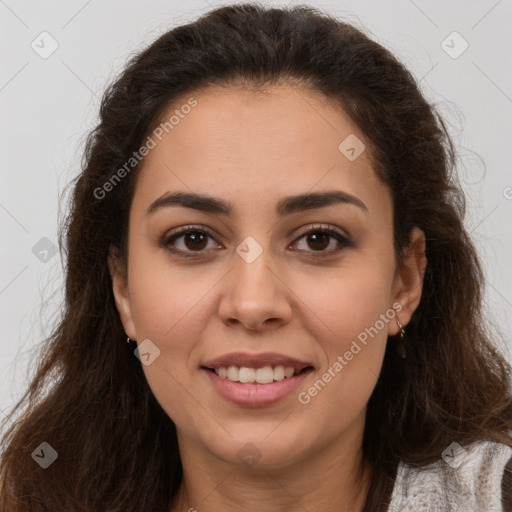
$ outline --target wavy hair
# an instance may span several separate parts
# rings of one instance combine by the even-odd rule
[[[66,259],[63,316],[45,343],[27,390],[3,423],[13,422],[2,437],[3,454],[0,463],[0,511],[5,512],[99,512],[167,511],[182,481],[182,471],[174,424],[153,396],[139,362],[125,342],[126,338],[114,301],[107,257],[111,245],[125,261],[129,211],[140,163],[101,200],[94,192],[108,182],[139,148],[168,106],[180,96],[211,86],[228,86],[240,82],[255,90],[278,83],[313,88],[341,106],[368,139],[367,149],[376,175],[388,186],[394,205],[393,221],[395,256],[399,263],[415,225],[425,232],[427,264],[421,301],[407,328],[407,360],[398,357],[393,343],[387,345],[382,371],[368,405],[362,453],[373,469],[365,512],[380,510],[390,494],[398,461],[420,466],[440,458],[442,451],[455,440],[462,446],[484,439],[512,445],[511,367],[493,344],[482,310],[483,274],[476,252],[463,224],[465,201],[455,172],[456,154],[442,118],[421,94],[417,81],[394,55],[352,25],[307,6],[268,9],[255,3],[220,7],[187,24],[169,30],[132,58],[103,94],[98,125],[88,135],[80,174],[72,181],[68,215],[59,226],[59,247]],[[45,470],[35,463],[31,455],[42,442],[47,442],[58,452],[58,460]]]

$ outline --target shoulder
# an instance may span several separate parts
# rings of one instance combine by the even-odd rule
[[[512,484],[512,447],[494,442],[482,441],[463,448],[457,443],[453,443],[443,451],[438,461],[420,468],[413,467],[403,463],[399,465],[388,512],[421,512],[435,510],[451,511],[500,512],[512,512],[510,505],[502,492]]]

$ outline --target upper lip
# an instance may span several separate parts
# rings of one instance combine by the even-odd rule
[[[232,365],[240,367],[257,368],[261,368],[267,366],[276,366],[281,365],[285,367],[291,367],[299,371],[311,365],[310,363],[302,361],[292,357],[277,353],[269,352],[256,354],[252,354],[241,352],[232,352],[210,360],[201,365],[207,368],[214,369],[224,367],[226,368]]]

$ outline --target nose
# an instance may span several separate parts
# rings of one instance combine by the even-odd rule
[[[234,324],[242,324],[247,330],[256,331],[279,327],[289,322],[291,318],[292,312],[290,301],[291,291],[277,271],[273,268],[269,251],[264,250],[254,261],[248,262],[238,254],[234,254],[233,261],[234,266],[223,282],[224,287],[218,313],[223,322],[230,326]]]

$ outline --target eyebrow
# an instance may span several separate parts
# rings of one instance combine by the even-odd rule
[[[353,205],[363,210],[368,214],[368,209],[364,202],[357,197],[344,191],[336,190],[323,192],[309,193],[286,197],[280,200],[276,207],[276,213],[278,217],[283,217],[297,212],[327,207],[336,204],[346,204]],[[202,194],[183,192],[164,193],[148,207],[146,214],[150,215],[163,208],[175,206],[179,206],[193,209],[208,213],[225,215],[231,217],[234,209],[233,204],[223,199]]]

